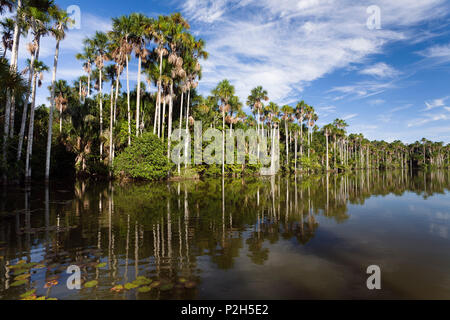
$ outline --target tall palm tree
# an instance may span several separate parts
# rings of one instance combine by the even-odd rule
[[[329,139],[328,139],[330,135],[333,131],[334,130],[334,126],[331,124],[327,124],[329,125],[324,126],[324,133],[326,140],[326,171],[329,171],[329,150],[328,143]]]
[[[97,69],[99,72],[98,86],[99,98],[99,112],[100,134],[101,138],[103,135],[103,92],[102,88],[104,63],[109,60],[108,54],[109,38],[105,33],[97,31],[92,39],[88,40],[88,42],[93,48],[95,56],[95,62]],[[102,158],[103,154],[103,141],[100,137],[100,157]]]
[[[225,116],[226,112],[228,112],[230,108],[229,101],[232,96],[234,96],[235,91],[234,86],[231,85],[229,81],[225,79],[220,82],[215,89],[212,90],[213,95],[215,95],[221,104],[219,108],[222,114],[223,122],[223,126],[222,130],[223,135],[222,146],[222,175],[224,175],[225,157]]]
[[[3,51],[2,58],[5,58],[8,51],[11,51],[13,46],[13,35],[15,24],[14,20],[10,18],[5,18],[4,20],[0,21],[0,26],[2,30],[2,39]]]
[[[84,61],[83,64],[83,68],[84,70],[87,74],[87,96],[90,97],[91,91],[91,84],[92,64],[93,66],[95,60],[94,53],[94,48],[90,45],[89,41],[84,41],[83,53],[79,53],[75,56],[77,60],[81,60]]]
[[[131,145],[131,121],[130,98],[129,71],[129,57],[132,51],[132,46],[130,42],[130,36],[132,33],[133,24],[130,16],[121,16],[121,17],[113,19],[113,28],[112,33],[115,34],[111,37],[114,38],[119,39],[121,52],[119,53],[125,58],[126,72],[127,94],[127,99],[128,133],[128,145]]]
[[[149,51],[145,48],[145,44],[148,39],[152,39],[153,35],[152,19],[150,19],[142,14],[137,13],[133,13],[130,17],[132,24],[132,39],[131,39],[136,57],[138,60],[137,89],[136,112],[136,137],[140,136],[139,135],[140,119],[140,107],[141,85],[141,79],[142,71],[141,73],[142,63],[144,59],[144,62],[149,54]]]
[[[292,115],[294,111],[292,107],[288,105],[284,105],[282,108],[283,115],[282,120],[284,120],[285,124],[285,135],[286,143],[285,141],[286,149],[286,165],[288,169],[289,163],[289,124],[292,120]]]
[[[254,114],[257,114],[257,135],[260,135],[260,121],[261,119],[260,114],[264,107],[263,105],[263,101],[267,101],[269,100],[268,95],[268,91],[264,90],[262,86],[255,87],[257,88],[252,89],[250,95],[248,96],[246,104],[251,108]],[[258,158],[259,160],[259,153],[260,149],[259,140],[258,143],[257,150]]]
[[[296,106],[296,110],[295,110],[297,121],[298,119],[298,123],[300,126],[300,157],[304,156],[303,155],[303,125],[305,114],[306,104],[302,99]]]
[[[43,73],[50,69],[42,62],[34,59],[34,63],[32,66],[33,72],[32,99],[30,112],[30,116],[28,132],[27,149],[26,156],[25,173],[25,177],[26,181],[29,181],[31,177],[31,168],[30,164],[32,155],[33,142],[34,132],[34,118],[35,110],[36,90],[36,86],[40,87],[42,85]]]
[[[32,75],[31,104],[28,136],[25,169],[25,179],[28,180],[31,178],[31,173],[30,160],[32,153],[34,118],[34,114],[36,91],[36,85],[41,83],[41,79],[37,81],[38,74],[40,78],[42,78],[42,73],[49,68],[42,63],[38,61],[40,48],[40,41],[41,37],[47,34],[49,30],[48,24],[50,20],[49,12],[54,5],[52,1],[44,0],[36,1],[36,6],[30,6],[24,7],[25,11],[24,14],[31,28],[34,37],[33,41],[32,58],[29,64],[30,66],[30,72]]]
[[[56,45],[55,49],[54,62],[52,77],[51,102],[50,107],[48,127],[47,146],[46,158],[45,175],[45,179],[48,180],[50,172],[50,163],[51,147],[52,137],[53,117],[53,113],[55,105],[55,89],[57,68],[58,62],[60,43],[65,37],[68,26],[72,21],[68,16],[67,12],[57,7],[55,7],[49,12],[54,22],[53,28],[50,28],[50,32],[56,40]],[[60,122],[60,132],[61,130],[61,120]],[[62,117],[60,114],[60,120]]]

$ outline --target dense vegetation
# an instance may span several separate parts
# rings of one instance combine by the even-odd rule
[[[417,167],[449,167],[450,146],[424,139],[408,145],[401,142],[370,141],[359,134],[346,134],[347,122],[338,119],[320,129],[316,124],[318,117],[313,107],[302,101],[292,106],[280,106],[270,100],[268,92],[259,86],[250,92],[246,104],[252,111],[251,116],[243,112],[243,104],[235,94],[234,86],[225,79],[206,97],[199,95],[196,89],[202,74],[201,60],[208,58],[204,41],[191,34],[188,22],[178,13],[153,19],[137,13],[112,19],[112,30],[106,33],[96,32],[95,36],[84,40],[84,49],[75,57],[82,62],[86,74],[71,84],[64,80],[57,80],[57,64],[60,48],[71,20],[52,0],[7,0],[1,2],[1,11],[15,11],[13,18],[4,19],[1,24],[3,32],[3,57],[0,61],[0,117],[3,128],[2,141],[1,174],[3,182],[63,175],[108,176],[113,172],[134,178],[159,179],[169,175],[210,175],[254,173],[258,167],[249,165],[195,166],[188,164],[181,166],[168,166],[167,154],[173,147],[171,135],[174,128],[192,131],[193,120],[201,120],[204,128],[255,129],[260,136],[267,136],[269,140],[280,139],[282,169],[286,172],[335,170],[408,168]],[[40,41],[45,35],[55,39],[55,54],[50,91],[50,107],[36,105],[36,92],[40,87],[43,72],[50,69],[39,59]],[[20,35],[32,34],[32,42],[27,45],[30,57],[27,68],[19,73],[17,61]],[[136,88],[130,89],[129,65],[132,58],[138,63]],[[7,51],[11,51],[10,60],[5,59]],[[126,75],[125,83],[119,80],[122,74]]]

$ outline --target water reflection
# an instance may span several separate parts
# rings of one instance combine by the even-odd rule
[[[229,179],[124,185],[81,182],[57,185],[3,190],[0,220],[0,299],[16,299],[29,290],[36,289],[35,295],[68,299],[184,299],[207,298],[357,298],[450,297],[450,287],[448,247],[448,218],[450,175],[448,171],[421,172],[399,171],[395,172],[362,171],[352,175],[336,175]],[[412,256],[414,260],[408,268],[428,272],[429,265],[418,268],[421,259],[432,259],[434,275],[418,274],[429,287],[418,292],[392,269],[387,270],[385,291],[378,293],[369,292],[365,287],[364,267],[369,261],[378,259],[386,265],[404,266]],[[70,264],[81,267],[83,282],[99,281],[95,287],[68,291],[66,269]],[[153,281],[148,292],[139,292],[139,287],[128,290],[110,291],[114,286],[135,281],[140,275]],[[411,237],[423,244],[426,255],[401,244]],[[440,235],[439,241],[426,233],[419,235],[410,233],[412,227]],[[386,224],[386,218],[395,211],[403,218],[396,217]],[[429,221],[423,217],[440,214],[441,219]],[[18,262],[29,267],[17,267]],[[431,197],[433,202],[422,203]],[[417,201],[419,208],[412,208]]]

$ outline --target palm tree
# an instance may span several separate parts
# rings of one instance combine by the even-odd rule
[[[104,62],[109,60],[108,54],[109,38],[105,33],[97,31],[92,39],[86,41],[92,46],[95,56],[95,63],[99,72],[98,86],[99,96],[99,112],[100,134],[101,138],[103,135],[103,90],[102,92],[103,74]],[[103,141],[100,137],[100,157],[102,158],[103,154]]]
[[[246,104],[251,108],[253,113],[258,115],[257,116],[257,134],[259,137],[260,119],[261,121],[260,114],[264,107],[263,105],[263,101],[267,101],[269,100],[268,95],[268,91],[264,90],[262,86],[259,86],[253,89],[252,88],[250,95],[248,96]],[[259,144],[259,140],[257,150],[258,158],[259,160],[259,151],[260,147]]]
[[[95,59],[94,54],[94,50],[93,48],[88,41],[85,40],[84,43],[83,53],[80,53],[76,54],[76,59],[84,61],[83,64],[83,68],[84,70],[87,74],[87,96],[90,97],[91,89],[90,91],[91,85],[91,80],[92,66],[94,63]]]
[[[285,129],[286,149],[286,166],[288,169],[289,163],[289,124],[288,124],[291,120],[292,122],[292,115],[294,112],[293,108],[288,105],[286,105],[282,107],[283,116],[282,119],[285,123]]]
[[[313,107],[308,105],[307,104],[305,110],[307,121],[308,119],[308,158],[310,158],[310,146],[312,142],[312,129],[314,126],[315,121],[317,121],[318,117]]]
[[[12,72],[11,68],[6,59],[0,59],[0,82],[2,85],[2,90],[0,90],[0,97],[3,102],[4,100],[4,93],[8,92],[15,92],[16,96],[24,96],[27,90],[27,83],[23,79],[20,74],[16,72]],[[6,145],[4,145],[5,149],[3,150],[5,151],[4,155],[5,159],[3,159],[2,163],[4,167],[2,168],[3,174],[3,181],[6,185],[7,182],[6,177],[7,170],[7,166],[8,162],[6,158]]]
[[[224,175],[225,157],[225,116],[226,112],[228,112],[230,108],[229,101],[232,96],[234,96],[235,91],[234,86],[231,85],[229,81],[225,79],[218,84],[216,88],[212,90],[212,94],[217,97],[221,104],[219,108],[222,113],[223,122],[223,126],[222,131],[223,129],[222,152],[222,175]]]
[[[302,99],[296,106],[295,112],[300,128],[300,157],[304,156],[303,155],[303,125],[306,109],[306,104]]]
[[[129,41],[133,26],[130,16],[121,16],[121,17],[113,19],[113,28],[112,32],[113,34],[112,38],[116,38],[120,45],[120,55],[125,57],[126,71],[127,93],[127,105],[128,127],[128,145],[131,145],[131,121],[130,98],[129,71],[129,56],[132,50],[132,46]]]
[[[132,23],[132,42],[134,51],[138,60],[137,90],[136,113],[136,137],[140,136],[139,135],[140,119],[140,104],[141,82],[141,73],[142,61],[146,59],[150,52],[145,48],[145,43],[147,39],[152,39],[153,35],[153,29],[152,25],[153,21],[147,17],[142,14],[134,13],[130,16]]]
[[[31,177],[31,168],[30,164],[32,155],[33,140],[34,134],[34,122],[35,106],[36,90],[36,86],[40,87],[42,84],[43,76],[43,72],[50,70],[43,62],[34,59],[34,64],[32,65],[33,73],[33,82],[32,89],[33,87],[32,95],[31,100],[32,98],[30,113],[29,127],[28,131],[27,150],[26,155],[25,174],[25,178],[28,182]]]
[[[34,114],[36,90],[36,84],[42,80],[37,81],[38,74],[42,79],[42,72],[48,70],[48,67],[41,62],[38,61],[40,48],[40,40],[43,35],[47,34],[49,29],[48,24],[50,20],[49,12],[53,6],[53,1],[44,0],[40,0],[36,3],[37,7],[31,6],[24,7],[25,11],[24,14],[31,27],[34,38],[31,51],[33,54],[29,64],[32,77],[31,102],[29,130],[28,135],[25,171],[25,177],[28,181],[31,177],[30,159],[32,154],[33,133],[34,123]],[[34,70],[37,66],[38,70]]]
[[[14,20],[10,18],[5,18],[4,20],[0,21],[0,26],[2,30],[2,39],[3,51],[2,58],[6,58],[7,51],[11,51],[13,46],[13,35],[15,24]]]
[[[327,124],[329,125],[324,126],[324,132],[326,140],[326,171],[329,171],[329,151],[328,142],[328,138],[333,131],[334,130],[334,126],[331,124]]]
[[[56,7],[49,11],[54,21],[54,26],[50,30],[50,32],[56,40],[56,45],[55,49],[54,62],[52,77],[51,102],[50,107],[48,128],[47,147],[46,160],[45,175],[45,179],[48,180],[50,171],[50,164],[51,146],[52,138],[53,116],[53,112],[55,105],[55,89],[57,68],[58,62],[60,42],[65,38],[66,33],[69,24],[72,20],[68,17],[67,12]],[[61,131],[61,127],[62,111],[60,117],[60,133]]]

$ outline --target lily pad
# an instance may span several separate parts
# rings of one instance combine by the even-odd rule
[[[146,293],[150,291],[151,291],[152,288],[149,286],[144,286],[140,288],[137,290],[141,293]]]
[[[20,295],[21,298],[27,298],[33,295],[35,295],[36,289],[31,289],[33,290],[30,290]]]
[[[124,285],[125,289],[128,290],[134,289],[138,287],[138,285],[134,283],[128,283]]]
[[[23,285],[27,283],[27,280],[20,280],[13,282],[11,285],[11,287],[15,287]]]
[[[197,284],[193,281],[189,281],[185,283],[185,288],[186,288],[190,289],[195,287],[196,285]]]
[[[170,283],[169,284],[165,284],[160,287],[160,290],[163,291],[167,291],[173,289],[174,285]]]
[[[14,275],[16,276],[24,274],[28,272],[28,270],[24,269],[18,269],[14,271]]]
[[[159,281],[155,281],[151,283],[150,286],[150,287],[155,288],[159,286],[160,286],[161,282]]]
[[[152,280],[148,278],[147,278],[144,276],[140,276],[136,278],[137,279],[132,282],[132,283],[136,284],[138,286],[147,285],[153,282],[152,281]]]
[[[96,268],[102,268],[106,267],[107,264],[104,262],[102,263],[100,263],[96,265]]]
[[[122,291],[123,289],[124,291],[124,286],[122,285],[118,285],[114,286],[112,289],[111,287],[111,291],[118,292]]]
[[[89,281],[84,284],[85,288],[90,288],[94,287],[98,285],[98,281],[96,280],[91,280],[93,281]]]
[[[24,280],[28,279],[31,275],[27,273],[20,275],[15,277],[14,280],[16,281],[20,280]]]

